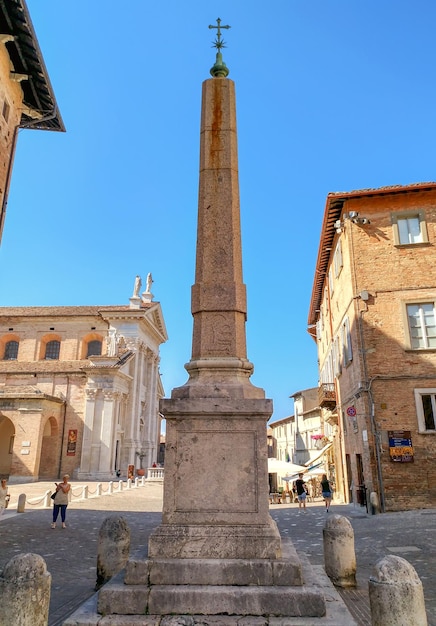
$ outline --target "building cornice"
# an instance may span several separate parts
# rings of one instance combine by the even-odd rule
[[[12,65],[11,79],[19,80],[23,93],[23,109],[20,122],[20,127],[56,131],[65,131],[65,127],[57,105],[54,93],[25,0],[0,0],[0,33],[6,38],[4,43]]]

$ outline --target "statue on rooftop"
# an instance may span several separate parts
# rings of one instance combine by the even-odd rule
[[[135,279],[134,289],[132,298],[137,298],[139,297],[139,293],[142,283],[141,277],[138,274]]]
[[[151,272],[147,274],[146,283],[146,289],[145,293],[149,294],[150,292],[151,294],[151,288],[153,281]]]

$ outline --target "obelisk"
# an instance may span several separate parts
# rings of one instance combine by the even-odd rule
[[[272,412],[272,402],[264,397],[264,391],[252,385],[249,379],[254,368],[246,356],[246,295],[242,277],[242,262],[238,174],[235,90],[222,56],[221,23],[217,21],[216,62],[211,70],[212,78],[203,82],[201,128],[198,227],[195,283],[192,289],[193,338],[191,361],[185,366],[189,375],[186,384],[172,391],[171,399],[162,400],[160,409],[166,420],[165,474],[162,522],[150,536],[147,559],[133,557],[128,562],[123,584],[106,585],[99,593],[98,608],[100,614],[147,616],[162,625],[159,616],[168,616],[168,624],[219,624],[225,626],[259,623],[254,616],[323,616],[327,610],[323,594],[313,581],[305,585],[301,562],[290,540],[281,541],[277,526],[269,515],[266,424]],[[202,619],[204,615],[217,617]]]
[[[246,290],[243,282],[238,169],[235,85],[227,76],[229,71],[222,59],[221,25],[218,20],[216,64],[211,69],[212,78],[203,82],[202,99],[198,217],[195,283],[192,288],[193,337],[191,361],[185,366],[190,376],[185,385],[172,391],[171,399],[162,400],[160,409],[166,420],[166,442],[163,522],[149,541],[149,555],[185,558],[274,558],[280,555],[280,536],[269,514],[266,424],[272,413],[272,401],[265,398],[264,391],[252,385],[249,379],[254,369],[246,355]]]

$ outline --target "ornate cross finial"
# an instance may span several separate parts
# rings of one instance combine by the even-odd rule
[[[221,19],[217,17],[217,25],[209,25],[209,29],[217,29],[216,39],[213,43],[213,47],[217,48],[216,58],[216,62],[210,71],[211,75],[216,78],[217,77],[227,77],[229,71],[222,59],[222,55],[221,50],[226,47],[224,40],[221,39],[221,29],[227,29],[232,28],[228,25],[221,25]]]
[[[213,43],[213,47],[215,47],[218,51],[219,52],[222,48],[226,47],[225,44],[224,40],[221,40],[221,29],[228,29],[232,27],[228,25],[225,25],[221,26],[221,19],[217,17],[217,26],[213,25],[209,25],[209,29],[217,29],[217,33],[215,41]]]

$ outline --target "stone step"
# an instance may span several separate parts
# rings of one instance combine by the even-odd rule
[[[303,586],[303,579],[301,562],[291,542],[289,541],[282,558],[273,560],[265,559],[137,559],[131,558],[126,567],[125,584],[130,585],[235,585],[246,586],[250,585],[267,586]]]
[[[296,616],[292,617],[237,616],[175,615],[171,616],[151,615],[111,615],[104,617],[97,612],[97,604],[98,594],[95,594],[88,600],[72,615],[65,621],[63,626],[357,626],[356,622],[349,612],[342,599],[326,575],[322,566],[313,566],[318,591],[326,600],[326,614],[322,617],[310,617]]]
[[[128,562],[126,569],[125,584],[130,585],[188,585],[234,585],[247,586],[252,585],[269,586],[273,585],[282,586],[303,586],[303,579],[300,565],[285,561],[278,560],[273,562],[262,560],[257,561],[229,560],[208,560],[186,559],[182,562],[178,559],[157,559],[151,560],[133,559]]]
[[[103,587],[100,591],[98,602],[98,612],[104,615],[114,614],[139,615],[149,614],[170,615],[176,614],[235,615],[280,616],[305,616],[320,617],[325,614],[325,600],[316,588],[296,587],[259,586],[171,585],[154,585],[150,587],[143,585],[133,585],[115,584]]]

